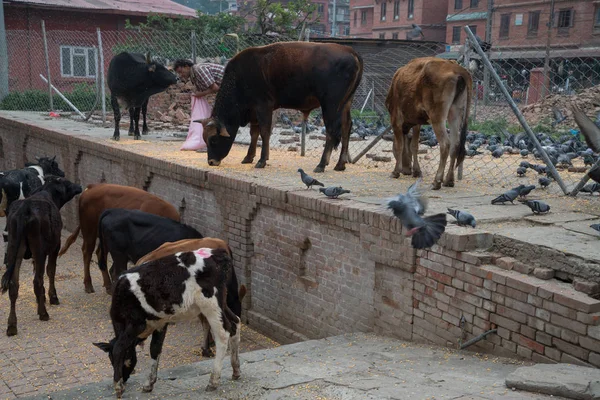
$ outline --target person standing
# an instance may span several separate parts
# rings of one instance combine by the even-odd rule
[[[205,96],[217,93],[220,88],[225,68],[223,65],[212,63],[203,63],[193,64],[191,60],[184,59],[180,59],[175,61],[172,69],[184,80],[190,80],[196,89],[192,94],[191,105],[191,119],[187,138],[180,150],[195,150],[199,152],[205,152],[207,146],[203,139],[203,128],[202,124],[193,122],[194,120],[207,118],[211,116],[212,109]]]

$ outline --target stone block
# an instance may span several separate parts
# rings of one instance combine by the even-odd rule
[[[538,267],[533,270],[533,275],[538,278],[544,280],[554,279],[555,272],[553,269],[547,268]]]

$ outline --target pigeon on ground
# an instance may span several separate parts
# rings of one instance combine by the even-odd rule
[[[550,211],[550,206],[544,202],[540,200],[522,200],[522,204],[526,205],[532,210],[534,214],[541,214],[546,213]]]
[[[538,181],[541,187],[544,188],[548,187],[552,181],[549,178],[545,177],[540,177]]]
[[[593,224],[589,226],[591,227],[589,228],[591,228],[599,232],[600,232],[600,224]]]
[[[544,165],[530,164],[529,168],[534,169],[539,174],[543,174],[547,172],[547,168],[546,165]]]
[[[520,188],[519,193],[519,197],[525,197],[531,193],[531,191],[535,189],[537,187],[534,185],[530,185]]]
[[[576,106],[572,106],[573,116],[574,119],[585,139],[588,146],[596,153],[600,152],[600,128]]]
[[[494,149],[491,154],[495,158],[499,158],[503,155],[504,151],[501,147]]]
[[[396,197],[388,200],[387,207],[393,211],[394,216],[401,220],[403,227],[407,228],[406,236],[412,236],[411,243],[413,248],[419,249],[428,248],[438,241],[445,229],[447,223],[446,214],[442,213],[423,218],[420,216],[424,214],[426,207],[425,200],[418,191],[418,183],[420,180],[410,186],[406,194],[400,194]]]
[[[474,229],[476,226],[476,221],[474,217],[474,216],[469,213],[463,211],[451,209],[452,208],[448,208],[448,210],[447,214],[451,215],[457,220],[457,224],[460,226],[465,226],[469,225],[473,227]]]
[[[520,150],[520,155],[523,157],[527,157],[529,155],[529,151],[527,149],[524,149]]]
[[[527,168],[522,167],[518,167],[517,170],[517,175],[520,177],[524,176],[526,174],[527,170]]]
[[[518,187],[510,190],[499,196],[491,201],[491,204],[496,204],[500,203],[504,204],[506,202],[510,202],[514,205],[514,201],[518,196],[521,189],[522,188]],[[524,187],[524,184],[520,186]]]
[[[552,127],[554,127],[562,122],[566,119],[566,117],[558,108],[554,107],[552,109],[554,120],[551,124]]]
[[[324,184],[313,178],[305,173],[303,169],[300,168],[296,171],[300,173],[302,181],[307,187],[307,189],[310,189],[313,185],[317,186],[321,186],[324,187]]]
[[[467,154],[468,157],[474,157],[474,156],[483,154],[483,153],[476,150],[469,149],[466,154]]]
[[[324,194],[328,197],[334,199],[338,198],[341,195],[347,193],[352,193],[350,192],[352,191],[343,189],[341,186],[336,187],[334,186],[329,186],[331,187],[323,188],[319,188],[319,191]]]
[[[531,166],[531,164],[527,161],[521,161],[520,165],[518,166],[525,168],[530,168]]]
[[[585,185],[580,191],[584,193],[589,193],[600,192],[600,184],[595,182],[594,183],[590,183]]]
[[[587,174],[590,178],[596,182],[600,183],[600,167],[592,167],[588,172]]]

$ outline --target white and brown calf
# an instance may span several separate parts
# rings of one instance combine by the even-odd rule
[[[226,284],[233,271],[233,263],[226,249],[201,248],[190,252],[181,252],[158,259],[133,268],[120,276],[114,288],[110,313],[116,337],[108,343],[93,343],[108,353],[114,370],[114,385],[117,397],[121,397],[124,387],[137,362],[135,346],[151,335],[150,355],[153,361],[149,377],[143,388],[146,393],[152,391],[157,378],[158,363],[168,324],[174,322],[197,319],[202,314],[209,323],[216,345],[216,354],[213,370],[206,391],[215,390],[219,385],[223,361],[229,343],[231,347],[231,362],[233,370],[233,380],[240,377],[239,347],[240,339],[240,320],[227,306],[226,299],[227,293]]]

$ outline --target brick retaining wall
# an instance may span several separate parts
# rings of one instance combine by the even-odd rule
[[[0,118],[0,168],[4,170],[21,166],[36,155],[55,154],[67,177],[84,185],[102,180],[143,188],[166,199],[180,209],[185,222],[199,229],[203,234],[228,240],[232,248],[239,278],[250,289],[244,305],[244,319],[254,328],[284,343],[357,331],[374,331],[381,334],[456,347],[460,338],[465,341],[494,327],[498,331],[469,348],[506,356],[520,356],[540,362],[564,362],[600,366],[600,301],[574,290],[572,285],[552,279],[544,280],[528,274],[533,269],[515,259],[492,252],[495,243],[493,235],[477,230],[468,230],[449,226],[439,243],[428,251],[415,251],[402,234],[399,222],[377,206],[353,201],[337,202],[312,198],[301,191],[294,192],[235,179],[215,170],[206,171],[148,157],[57,132]],[[75,201],[64,207],[63,216],[67,229],[73,230],[77,223]]]

